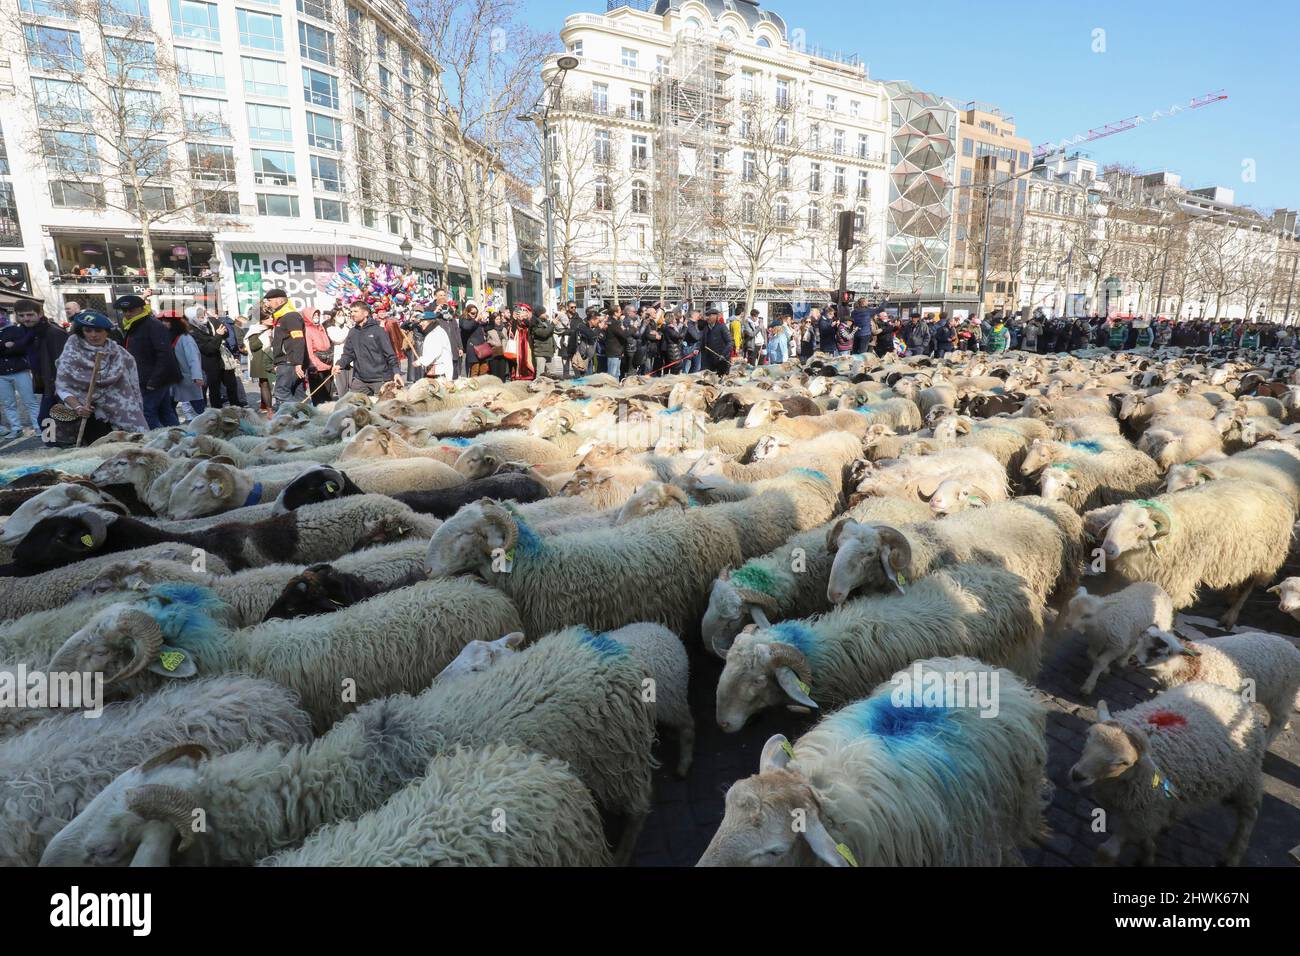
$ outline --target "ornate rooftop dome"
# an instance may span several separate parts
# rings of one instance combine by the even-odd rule
[[[734,12],[740,16],[751,30],[761,23],[766,22],[772,24],[784,38],[786,31],[785,21],[777,14],[760,8],[755,0],[696,0],[707,8],[715,20],[726,12]],[[651,12],[657,15],[663,15],[671,11],[679,11],[686,0],[656,0]]]

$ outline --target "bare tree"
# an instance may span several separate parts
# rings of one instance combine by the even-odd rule
[[[742,278],[745,290],[745,314],[753,308],[759,276],[780,250],[786,234],[792,232],[804,207],[803,192],[794,190],[791,169],[793,159],[801,154],[799,142],[792,134],[787,113],[755,99],[742,101],[739,146],[742,158],[741,179],[735,196],[721,201],[716,228],[727,241],[723,256],[729,267]],[[847,196],[846,184],[837,181],[831,190],[838,195]]]
[[[576,114],[557,127],[552,127],[550,200],[552,207],[552,225],[557,266],[561,276],[561,289],[566,291],[582,251],[592,236],[595,211],[597,178],[608,171],[614,162],[612,138],[607,130],[601,130],[584,114]]]
[[[21,34],[33,76],[29,95],[36,124],[34,151],[46,158],[56,203],[122,210],[139,225],[145,270],[150,286],[158,281],[151,236],[153,227],[188,212],[190,217],[236,213],[234,156],[230,147],[193,141],[229,135],[228,119],[218,110],[225,101],[180,97],[173,91],[190,85],[188,69],[177,64],[167,51],[167,41],[156,34],[138,5],[121,0],[50,0],[44,5],[51,14],[76,25],[76,30],[27,23]]]
[[[1214,317],[1219,317],[1221,311],[1244,286],[1247,244],[1244,237],[1249,233],[1249,229],[1244,231],[1225,221],[1205,221],[1202,230],[1195,267],[1197,271],[1198,283],[1202,291],[1214,295]]]

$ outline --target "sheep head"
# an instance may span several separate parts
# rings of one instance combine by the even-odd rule
[[[79,505],[38,520],[16,545],[13,552],[13,562],[32,571],[43,571],[64,566],[94,555],[104,544],[108,533],[109,523],[115,516],[98,511],[89,506]]]
[[[822,821],[820,806],[811,783],[790,763],[792,748],[784,736],[776,734],[766,742],[761,755],[759,774],[732,784],[726,795],[724,818],[697,865],[702,866],[779,866],[810,865],[818,861],[833,866],[851,866]],[[798,816],[806,824],[797,831],[789,822]]]
[[[1166,476],[1165,492],[1169,494],[1195,487],[1207,481],[1214,480],[1217,476],[1206,465],[1195,461],[1171,466]]]
[[[430,540],[425,562],[425,572],[430,577],[443,577],[475,572],[489,581],[497,570],[504,570],[513,560],[513,554],[519,533],[514,516],[502,505],[487,497],[460,509],[437,529]]]
[[[253,488],[254,482],[248,474],[226,464],[210,461],[201,461],[185,474],[184,478],[174,485],[166,509],[168,517],[177,520],[197,518],[241,507]]]
[[[964,510],[969,507],[985,507],[994,500],[988,492],[961,479],[949,478],[940,482],[929,496],[930,510],[937,516],[953,514]]]
[[[787,416],[787,409],[778,401],[764,399],[753,404],[748,411],[744,420],[743,427],[748,429],[764,427],[778,420]]]
[[[752,715],[766,708],[783,704],[795,708],[818,709],[817,705],[809,695],[811,672],[804,655],[793,645],[762,636],[752,624],[743,629],[729,648],[716,693],[716,717],[719,727],[726,733],[737,733]]]
[[[583,466],[579,466],[573,473],[571,478],[562,486],[557,494],[561,496],[581,496],[591,491],[600,485],[613,479],[615,473],[607,469],[594,469]]]
[[[514,632],[493,641],[474,640],[465,645],[457,656],[434,678],[434,682],[442,682],[455,679],[462,676],[487,670],[500,660],[517,652],[522,648],[525,642],[525,635],[521,632]]]
[[[200,769],[209,756],[207,749],[198,744],[184,744],[164,751],[120,775],[96,795],[85,808],[50,841],[41,858],[41,866],[126,866],[156,824],[161,821],[174,828],[181,840],[176,852],[185,853],[201,835],[194,827],[194,810],[202,806]]]
[[[170,579],[166,568],[156,566],[152,559],[137,559],[111,563],[105,567],[93,578],[77,592],[77,597],[93,597],[108,593],[122,591],[144,591],[156,584]]]
[[[1157,543],[1159,539],[1168,535],[1171,530],[1171,516],[1166,506],[1151,501],[1134,501],[1124,503],[1106,527],[1102,550],[1107,560],[1115,560],[1124,554],[1148,547],[1153,553],[1157,553]]]
[[[402,458],[411,457],[411,451],[404,441],[394,436],[389,429],[371,424],[361,428],[338,456],[338,462],[361,459]]]
[[[756,462],[775,457],[788,451],[792,445],[790,439],[784,436],[772,435],[768,434],[761,437],[754,447],[751,454],[751,461]]]
[[[466,449],[457,459],[454,465],[455,470],[470,480],[487,477],[496,473],[505,462],[503,457],[485,446],[476,445]]]
[[[1278,584],[1269,588],[1267,593],[1276,594],[1279,598],[1279,610],[1300,620],[1300,577],[1288,577]]]
[[[671,508],[675,508],[684,511],[689,507],[689,500],[686,494],[681,488],[674,485],[656,481],[647,481],[624,504],[615,521],[615,525],[621,525],[641,517]]]
[[[24,502],[9,516],[0,529],[0,545],[15,545],[42,519],[65,511],[79,505],[86,505],[114,509],[120,508],[118,501],[95,488],[76,483],[65,483],[50,487]]]
[[[832,605],[842,604],[854,590],[865,587],[874,589],[895,587],[902,591],[906,583],[912,556],[910,542],[897,528],[882,524],[861,523],[842,517],[830,530],[827,537],[828,550],[833,551],[835,555],[828,577],[827,597]]]
[[[1110,713],[1105,701],[1099,701],[1097,708],[1098,720],[1089,728],[1080,759],[1070,770],[1071,782],[1079,786],[1088,787],[1104,781],[1116,781],[1130,776],[1134,786],[1147,788],[1153,773],[1163,780],[1165,775],[1155,764],[1150,755],[1149,739],[1144,731],[1111,719]]]
[[[1090,594],[1085,587],[1080,586],[1072,597],[1057,620],[1057,628],[1061,633],[1086,632],[1096,615],[1105,607],[1106,601],[1104,597]]]
[[[1029,476],[1063,458],[1066,451],[1061,443],[1053,440],[1037,438],[1032,440],[1021,466],[1022,475]]]
[[[1130,662],[1141,667],[1154,668],[1168,661],[1176,661],[1183,657],[1197,657],[1201,654],[1190,642],[1186,642],[1177,635],[1153,625],[1143,632],[1132,652]]]
[[[66,640],[47,665],[50,671],[104,674],[104,688],[115,686],[118,692],[125,691],[129,697],[131,689],[124,684],[146,669],[166,677],[188,677],[196,673],[193,663],[186,654],[182,666],[171,672],[158,661],[165,641],[160,627],[153,617],[141,608],[132,604],[123,603],[110,606],[93,617],[89,623]]]
[[[1045,468],[1040,476],[1040,496],[1047,500],[1060,501],[1067,501],[1071,492],[1077,492],[1079,488],[1078,480],[1068,467],[1069,462],[1060,462]]]

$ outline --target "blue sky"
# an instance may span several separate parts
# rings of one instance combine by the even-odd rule
[[[1101,164],[1124,161],[1145,170],[1166,168],[1181,175],[1186,186],[1222,185],[1234,189],[1237,202],[1268,209],[1280,206],[1300,207],[1300,112],[1292,98],[1300,84],[1296,53],[1300,40],[1300,5],[1291,0],[1225,3],[1206,0],[1093,0],[1087,3],[933,0],[845,3],[828,0],[772,0],[764,5],[785,17],[789,29],[804,28],[808,43],[861,55],[877,79],[902,79],[951,98],[991,102],[1016,117],[1019,132],[1035,143],[1054,141],[1127,117],[1169,108],[1211,91],[1226,89],[1228,100],[1168,117],[1081,147]],[[569,13],[604,12],[605,0],[525,0],[525,17],[534,28],[557,32]],[[1104,30],[1105,52],[1092,52],[1096,29]],[[1254,182],[1243,180],[1243,162],[1253,160]]]

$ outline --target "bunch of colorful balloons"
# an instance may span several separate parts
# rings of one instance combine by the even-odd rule
[[[358,302],[367,303],[373,311],[396,314],[406,312],[412,304],[433,299],[433,288],[422,281],[419,275],[388,264],[369,264],[351,263],[328,281],[325,291],[335,297],[336,304],[345,307]]]

